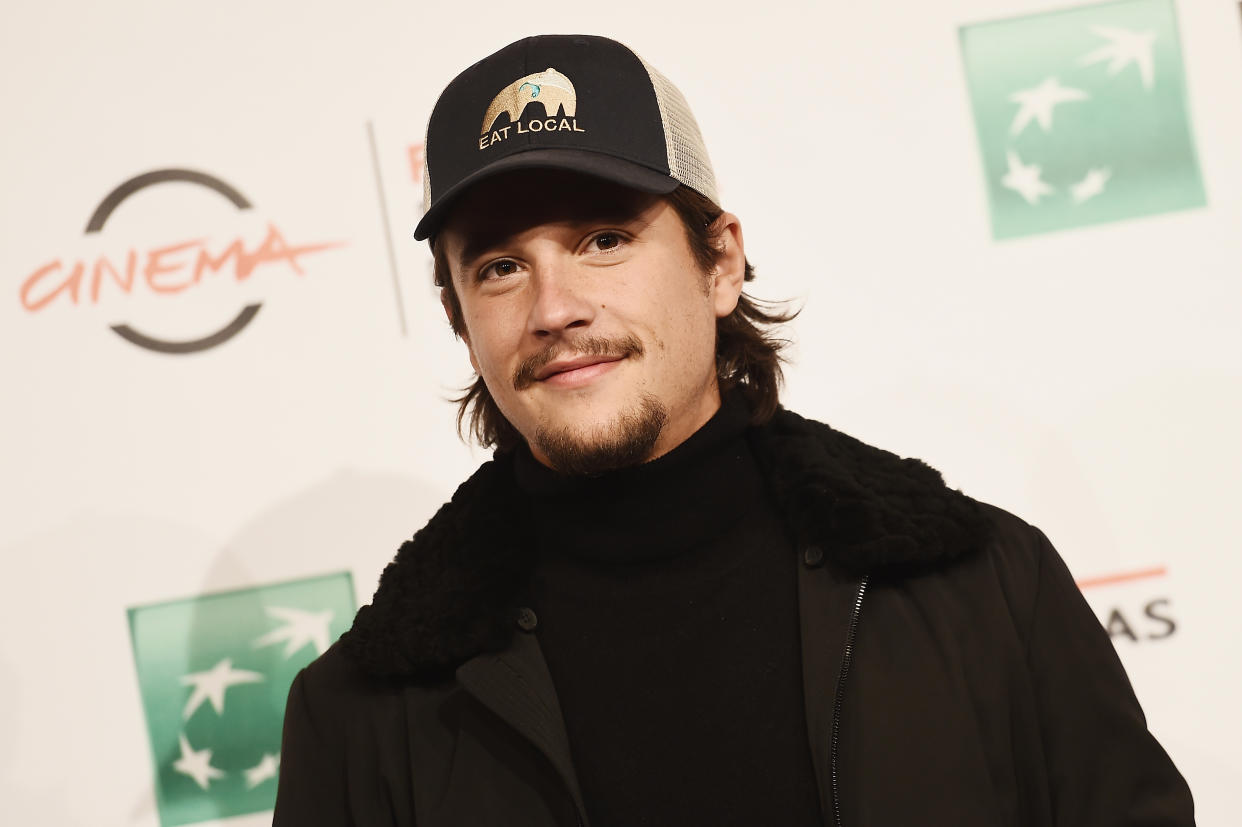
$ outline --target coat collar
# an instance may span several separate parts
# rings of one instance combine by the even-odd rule
[[[428,681],[449,678],[458,666],[478,654],[503,650],[510,642],[522,591],[534,563],[529,520],[512,479],[512,456],[500,455],[480,467],[418,533],[403,545],[383,573],[371,605],[363,607],[341,642],[346,653],[365,671],[376,676]],[[748,431],[776,504],[798,545],[817,544],[829,560],[848,572],[896,577],[938,566],[983,547],[988,537],[979,503],[945,486],[939,473],[917,459],[903,459],[782,408],[768,423]]]

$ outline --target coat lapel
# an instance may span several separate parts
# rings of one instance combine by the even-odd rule
[[[527,633],[515,634],[510,646],[502,652],[477,656],[463,663],[456,671],[457,682],[470,694],[503,720],[507,722],[546,756],[571,794],[582,824],[587,825],[586,812],[578,780],[573,766],[567,734],[551,676],[534,635]]]

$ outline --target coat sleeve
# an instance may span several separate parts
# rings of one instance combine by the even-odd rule
[[[315,706],[308,694],[306,669],[297,675],[291,686],[285,709],[277,796],[272,827],[341,827],[352,823],[348,813],[346,782],[344,767],[344,745],[334,733],[329,711]]]
[[[1188,785],[1152,733],[1110,638],[1084,599],[1062,559],[1042,531],[1027,527],[1034,548],[1036,580],[1028,639],[1028,658],[1037,702],[1055,823],[1059,827],[1187,827],[1194,824],[1193,805]]]

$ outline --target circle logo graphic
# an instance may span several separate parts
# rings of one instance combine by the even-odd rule
[[[101,293],[106,290],[126,296],[145,286],[152,294],[172,295],[203,283],[204,277],[215,275],[231,264],[235,283],[246,281],[257,266],[282,262],[301,275],[300,257],[341,246],[340,242],[291,246],[274,223],[268,222],[266,238],[251,250],[240,237],[220,249],[210,249],[202,239],[151,249],[142,254],[132,248],[121,264],[103,255],[90,262],[79,260],[65,264],[58,258],[37,269],[21,283],[20,302],[29,313],[39,312],[58,300],[74,305],[99,303]],[[206,172],[180,168],[165,168],[142,173],[119,184],[98,203],[84,229],[88,236],[102,233],[110,218],[125,201],[136,194],[162,183],[186,183],[201,187],[227,200],[238,212],[251,211],[252,202],[233,185]],[[209,334],[183,340],[153,335],[125,322],[109,325],[110,329],[125,341],[149,351],[172,355],[192,354],[215,348],[233,339],[255,319],[263,303],[254,301],[246,304],[229,320]]]

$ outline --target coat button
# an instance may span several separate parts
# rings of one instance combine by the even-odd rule
[[[533,610],[528,607],[521,607],[518,611],[516,619],[517,625],[522,631],[531,632],[536,629],[538,622],[537,616]]]
[[[803,560],[806,566],[810,568],[815,568],[821,566],[824,560],[824,552],[820,547],[813,545],[805,547],[803,554]]]

